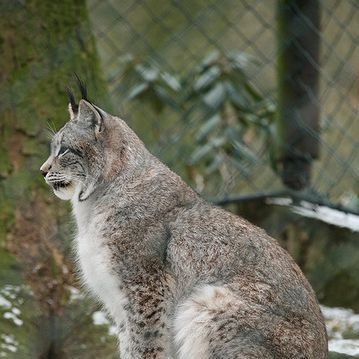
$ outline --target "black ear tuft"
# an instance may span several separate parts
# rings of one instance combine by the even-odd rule
[[[76,100],[73,92],[71,88],[66,86],[65,90],[67,94],[70,103],[69,104],[70,119],[75,119],[78,114],[80,105],[76,103]],[[81,99],[85,100],[87,102],[92,105],[91,101],[88,100],[88,94],[86,85],[84,81],[79,77],[77,73],[74,73],[73,75],[77,86],[81,94]],[[103,111],[98,109],[97,107],[93,106],[93,109],[97,112],[101,119],[103,119],[103,115],[104,113]]]
[[[67,86],[66,88],[65,86],[65,91],[68,97],[73,113],[77,113],[78,111],[78,104],[76,102],[75,97],[71,88]]]
[[[81,80],[77,73],[74,73],[75,78],[76,82],[81,94],[81,98],[89,102],[88,97],[87,88],[85,82]]]

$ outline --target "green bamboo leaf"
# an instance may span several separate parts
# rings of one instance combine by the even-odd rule
[[[206,105],[214,109],[217,109],[223,105],[226,98],[226,92],[223,83],[219,82],[203,97],[203,100]]]
[[[206,68],[219,60],[220,56],[220,52],[217,50],[213,50],[209,52],[202,61],[201,64],[201,69]]]
[[[221,72],[219,67],[217,66],[212,66],[201,75],[195,82],[193,86],[194,90],[198,92],[200,92],[204,90],[214,83],[213,82],[219,78]]]
[[[148,83],[140,83],[131,88],[131,89],[127,96],[127,99],[131,100],[136,98],[138,97],[146,91],[149,89]]]
[[[145,81],[152,82],[158,79],[159,75],[159,69],[152,66],[141,64],[136,64],[135,67],[136,71],[140,74]]]
[[[201,141],[215,128],[216,128],[221,121],[220,115],[216,114],[215,115],[211,117],[207,120],[205,122],[198,130],[196,134],[195,138],[197,141]]]
[[[228,127],[225,129],[225,133],[228,139],[228,140],[231,144],[235,154],[237,154],[240,158],[245,159],[251,162],[255,162],[258,161],[258,157],[256,155],[243,141],[243,140],[238,132],[232,127]]]
[[[124,55],[122,55],[119,59],[120,63],[125,65],[129,64],[133,64],[135,62],[135,58],[132,53],[128,53]]]
[[[231,142],[238,141],[242,141],[242,140],[237,129],[231,126],[226,126],[224,130],[225,137]]]
[[[178,92],[181,88],[181,84],[180,83],[175,76],[172,75],[167,72],[163,72],[159,75],[166,84],[169,87],[174,91]]]
[[[244,112],[248,112],[250,110],[248,101],[246,99],[240,91],[229,81],[225,81],[225,83],[224,83],[228,97],[231,103],[235,108]]]
[[[195,164],[208,154],[212,149],[212,147],[210,143],[208,143],[204,145],[197,148],[193,153],[190,158],[190,164]]]
[[[192,155],[190,159],[190,163],[194,164],[202,159],[207,155],[215,148],[220,147],[224,143],[226,142],[225,138],[221,137],[222,138],[215,138],[210,141],[204,145],[197,148]]]
[[[247,93],[250,94],[255,101],[261,101],[263,98],[261,94],[259,92],[255,87],[256,86],[252,85],[249,81],[247,81],[244,83],[244,87]]]
[[[250,162],[254,163],[258,161],[259,160],[255,153],[247,146],[242,142],[242,143],[238,141],[233,141],[232,143],[233,145],[234,153],[238,155],[240,159],[244,159]]]
[[[223,163],[224,159],[222,155],[220,154],[216,154],[214,158],[206,168],[205,173],[207,175],[209,175],[218,170],[221,164]]]
[[[153,88],[156,94],[157,94],[158,100],[162,102],[164,106],[166,105],[176,109],[178,108],[178,104],[176,102],[170,94],[165,88],[158,85],[155,85]]]

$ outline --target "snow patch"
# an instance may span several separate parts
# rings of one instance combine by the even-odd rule
[[[13,335],[1,334],[0,338],[1,338],[3,342],[1,344],[0,342],[0,347],[3,349],[10,351],[14,353],[17,352],[19,343],[15,340]],[[6,353],[2,352],[0,354],[1,357],[6,357]]]
[[[21,313],[21,312],[18,308],[14,307],[13,306],[12,311],[15,315],[20,315]]]
[[[288,198],[271,198],[266,201],[270,204],[274,204],[284,206],[289,206],[293,212],[306,217],[313,218],[320,220],[327,223],[346,228],[350,229],[353,231],[359,231],[359,216],[357,215],[330,208],[325,206],[315,205],[306,201],[300,201],[299,205],[293,205],[293,201]]]
[[[0,296],[0,307],[2,307],[6,309],[10,309],[12,306],[11,302],[6,299],[6,298],[1,295]]]
[[[333,308],[327,307],[322,305],[321,308],[326,324],[329,340],[329,350],[349,355],[359,355],[359,314],[355,314],[351,309],[337,308]],[[343,337],[343,334],[348,331],[354,333],[358,333],[358,339],[347,339]]]
[[[329,351],[350,355],[358,355],[359,353],[359,340],[351,339],[331,339],[333,340],[329,340]]]
[[[105,313],[100,311],[97,311],[92,314],[93,323],[96,325],[110,325],[110,321],[107,318]]]
[[[21,326],[23,323],[24,322],[13,313],[11,312],[5,312],[3,316],[6,319],[11,319],[17,326]]]
[[[79,289],[72,286],[68,286],[68,289],[70,293],[70,301],[73,302],[80,300],[82,300],[84,297],[84,295]]]
[[[107,317],[105,312],[99,311],[97,311],[92,314],[93,323],[96,325],[107,325],[109,329],[108,330],[108,334],[112,336],[118,336],[118,332],[117,327],[110,322]]]

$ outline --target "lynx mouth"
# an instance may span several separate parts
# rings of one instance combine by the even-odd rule
[[[71,182],[65,181],[55,181],[57,182],[52,182],[51,185],[54,189],[55,190],[63,189],[71,185]]]

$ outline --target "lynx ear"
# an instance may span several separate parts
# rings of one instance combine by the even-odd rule
[[[82,123],[89,127],[94,127],[96,138],[101,131],[102,133],[103,127],[104,129],[103,121],[103,117],[102,117],[100,112],[92,105],[87,101],[83,99],[81,99],[79,103],[79,108],[78,113],[77,120]]]
[[[97,110],[101,117],[103,119],[109,115],[103,110],[97,106],[93,104],[91,105]]]

